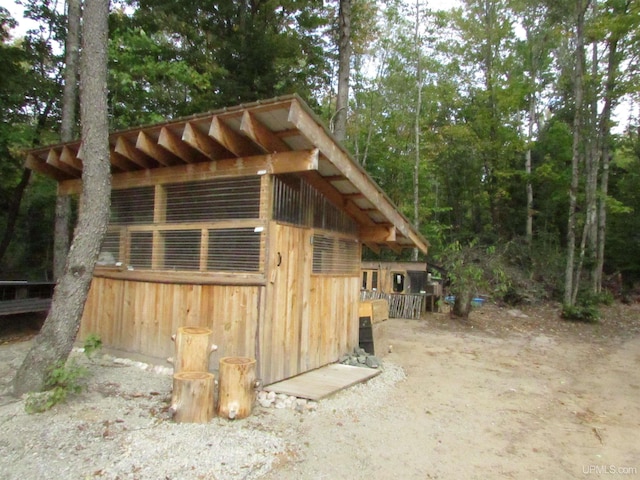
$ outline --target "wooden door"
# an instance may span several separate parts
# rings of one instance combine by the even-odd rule
[[[267,306],[264,318],[260,328],[260,375],[266,384],[296,375],[302,372],[308,355],[309,335],[309,294],[312,256],[311,243],[311,231],[307,229],[273,223],[270,229],[269,270],[267,281]]]

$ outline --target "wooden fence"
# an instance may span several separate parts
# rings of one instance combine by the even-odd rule
[[[390,294],[374,290],[361,290],[360,301],[368,300],[383,299],[388,300],[389,306],[389,318],[419,319],[424,309],[425,302],[426,298],[426,294]]]

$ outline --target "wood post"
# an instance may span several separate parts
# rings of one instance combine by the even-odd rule
[[[219,374],[219,406],[218,410],[219,416],[231,419],[240,419],[249,416],[251,413],[254,400],[256,380],[255,374],[256,360],[248,357],[224,357],[220,359]]]
[[[174,368],[174,373],[189,372],[209,372],[209,358],[211,353],[217,349],[216,345],[212,344],[212,330],[204,327],[185,326],[178,328],[177,333],[174,338],[175,346],[175,356],[173,360]]]
[[[179,423],[206,423],[210,421],[214,414],[214,374],[206,372],[182,372],[173,374],[173,385],[172,400],[170,409],[174,414],[174,420]]]

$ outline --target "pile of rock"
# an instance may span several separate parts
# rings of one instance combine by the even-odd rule
[[[381,368],[381,362],[379,358],[367,352],[363,348],[355,347],[353,353],[342,356],[339,360],[339,363],[347,365],[364,367],[373,368]]]
[[[303,398],[299,398],[285,394],[278,394],[274,392],[262,390],[257,393],[257,403],[264,408],[289,409],[295,410],[299,412],[314,411],[317,409],[317,402],[311,401]]]

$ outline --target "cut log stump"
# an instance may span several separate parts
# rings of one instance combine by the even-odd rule
[[[173,387],[171,409],[174,415],[174,420],[179,423],[207,423],[212,419],[215,410],[214,405],[214,374],[206,372],[182,372],[173,374]]]
[[[184,326],[186,327],[179,327],[174,338],[175,346],[175,356],[173,359],[174,369],[174,373],[189,372],[209,372],[209,358],[211,353],[217,349],[217,346],[212,343],[212,330],[204,327]]]
[[[219,416],[229,419],[239,419],[248,417],[251,413],[255,397],[256,375],[255,377],[256,359],[245,357],[224,357],[220,359],[219,374],[219,406],[218,410]]]

